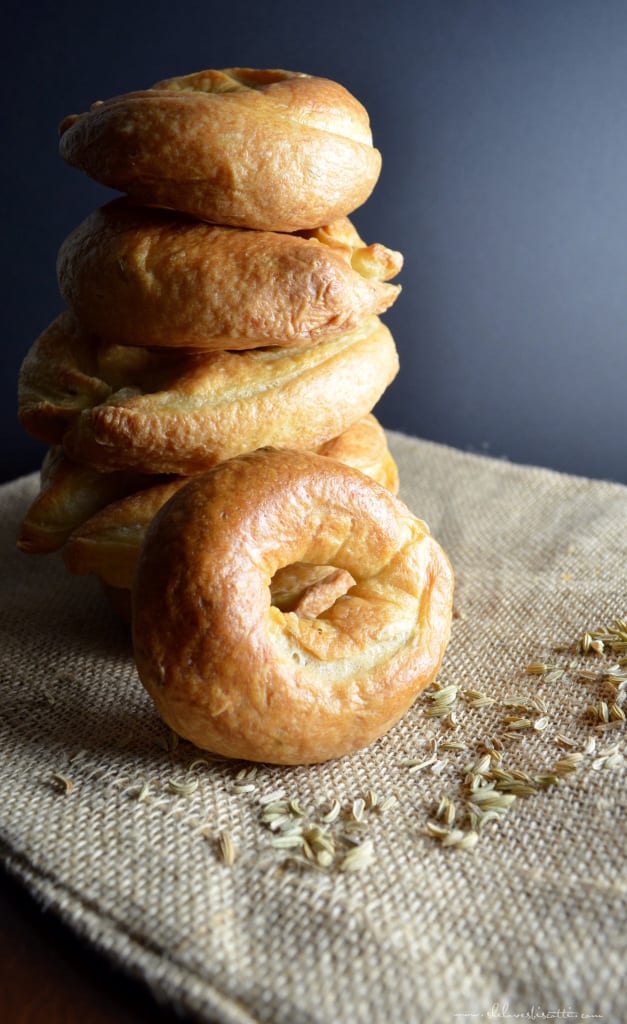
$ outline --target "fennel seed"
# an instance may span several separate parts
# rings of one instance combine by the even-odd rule
[[[218,850],[224,866],[232,866],[235,860],[236,854],[236,849],[231,834],[228,830],[224,829],[218,834]]]

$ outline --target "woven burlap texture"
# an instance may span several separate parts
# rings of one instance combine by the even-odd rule
[[[626,949],[625,784],[619,757],[600,767],[599,753],[624,744],[624,722],[599,731],[584,710],[609,695],[601,676],[610,659],[576,653],[581,632],[626,614],[625,576],[627,489],[620,485],[561,475],[390,434],[390,443],[401,473],[401,496],[446,548],[456,571],[456,619],[439,682],[460,686],[454,731],[425,714],[432,703],[425,693],[391,734],[351,758],[306,769],[261,767],[250,791],[233,790],[240,763],[189,764],[200,754],[187,743],[173,744],[136,677],[126,628],[113,617],[95,580],[67,577],[60,556],[26,557],[14,550],[15,530],[38,484],[33,475],[0,490],[3,548],[0,709],[0,836],[5,863],[85,938],[197,1020],[239,1024],[362,1024],[437,1024],[463,1018],[570,1011],[572,1020],[594,1014],[609,1022],[624,1019],[621,992]],[[515,802],[503,819],[484,828],[475,849],[444,848],[424,830],[441,795],[463,803],[464,766],[478,759],[483,738],[502,735],[511,697],[542,698],[549,725],[505,740],[502,764],[544,773],[566,752],[555,739],[565,733],[585,755],[579,767],[546,791]],[[346,807],[369,790],[398,801],[384,811],[365,810],[364,836],[373,839],[374,862],[357,872],[301,867],[272,845],[272,834],[260,819],[260,799],[279,788],[313,814],[336,797]],[[432,757],[433,738],[460,740],[464,751],[439,750],[439,763],[415,771],[406,763]],[[238,854],[232,867],[222,863],[216,839],[223,828],[231,832]],[[558,680],[526,673],[527,664],[541,660],[567,667]],[[464,689],[481,690],[497,702],[474,709],[460,695]],[[190,796],[173,792],[168,780],[187,780],[192,773],[199,785]],[[55,772],[72,782],[69,793]]]

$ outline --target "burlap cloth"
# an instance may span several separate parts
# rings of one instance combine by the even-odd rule
[[[451,450],[393,434],[390,440],[402,479],[401,495],[444,545],[457,571],[456,619],[440,682],[458,684],[458,726],[452,731],[425,713],[433,702],[424,694],[392,733],[353,758],[312,768],[261,768],[249,792],[232,788],[241,764],[200,764],[190,770],[200,783],[190,796],[172,791],[169,780],[186,780],[197,752],[186,742],[174,748],[135,675],[127,633],[109,610],[95,581],[66,577],[60,557],[23,557],[13,549],[17,524],[37,486],[30,476],[0,490],[3,547],[0,710],[0,847],[8,867],[82,936],[197,1020],[283,1024],[443,1022],[468,1017],[556,1014],[624,1021],[623,984],[626,949],[625,788],[620,756],[598,757],[624,743],[624,723],[597,730],[584,709],[608,696],[601,676],[610,659],[573,653],[582,631],[626,614],[625,574],[627,489]],[[587,750],[579,768],[539,795],[517,800],[503,818],[483,829],[475,849],[446,848],[424,831],[442,794],[462,803],[464,766],[478,759],[483,738],[503,734],[508,698],[540,697],[547,705],[548,726],[504,741],[503,764],[545,773],[564,753]],[[365,835],[373,839],[374,861],[358,872],[301,867],[272,845],[273,833],[261,823],[259,799],[279,787],[313,813],[319,804],[337,797],[345,807],[372,788],[381,799],[396,794],[395,806],[364,811]],[[406,762],[430,758],[433,737],[460,740],[466,750],[438,752],[438,763],[415,771]],[[239,851],[232,867],[222,863],[215,837],[226,827]],[[525,666],[542,659],[568,668],[559,680],[528,674]],[[480,690],[497,702],[474,709],[461,692]],[[561,749],[560,733],[576,744]]]

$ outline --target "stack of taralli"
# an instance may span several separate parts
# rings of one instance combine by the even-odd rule
[[[400,288],[387,282],[401,270],[402,256],[378,244],[365,245],[347,216],[369,196],[380,171],[380,155],[373,146],[367,112],[344,88],[327,80],[284,71],[229,69],[185,76],[101,103],[62,122],[60,149],[65,161],[126,194],[93,213],[62,243],[57,262],[58,285],[68,308],[41,334],[24,360],[19,383],[19,415],[25,430],[52,446],[42,468],[41,491],[23,520],[18,545],[24,552],[62,551],[69,572],[98,574],[118,609],[133,622],[136,660],[141,678],[168,724],[197,744],[227,755],[285,763],[324,760],[363,746],[392,725],[437,671],[448,637],[453,580],[447,560],[424,526],[394,497],[399,481],[383,430],[370,412],[399,369],[395,344],[378,316],[395,301]],[[299,708],[287,697],[296,688]]]

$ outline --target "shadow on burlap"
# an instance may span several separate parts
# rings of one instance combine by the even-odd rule
[[[135,676],[128,633],[110,612],[96,583],[66,576],[60,557],[26,558],[13,549],[17,525],[37,487],[35,476],[5,486],[0,492],[3,547],[0,708],[0,848],[8,867],[82,936],[199,1021],[277,1024],[416,1024],[555,1012],[618,1022],[626,950],[625,785],[620,755],[604,767],[598,754],[624,746],[625,723],[599,730],[585,713],[588,705],[608,698],[603,676],[611,659],[577,652],[581,633],[625,614],[627,489],[468,454],[393,434],[389,440],[401,474],[401,496],[446,548],[456,571],[456,619],[439,682],[459,686],[455,729],[425,714],[432,703],[425,693],[393,731],[369,749],[342,761],[306,768],[262,768],[242,792],[236,780],[241,764],[207,762],[188,767],[200,754],[186,742],[174,745]],[[424,830],[444,794],[463,810],[465,766],[478,760],[484,739],[502,736],[511,698],[541,698],[549,724],[503,740],[502,765],[545,774],[564,753],[588,750],[577,769],[540,794],[517,799],[502,819],[484,828],[474,849],[446,848]],[[278,788],[319,817],[335,798],[346,808],[373,789],[380,801],[396,796],[393,806],[364,810],[363,837],[373,841],[374,860],[358,872],[304,867],[272,845],[273,833],[261,822],[259,800]],[[216,837],[227,828],[238,851],[233,866],[222,864]],[[524,671],[539,660],[566,668],[557,680]],[[432,759],[434,739],[459,743],[461,750],[438,748],[437,762],[417,771],[406,763]],[[472,708],[461,693],[469,688],[483,692],[495,702]],[[189,796],[173,790],[170,781],[189,780],[190,770],[199,785]],[[560,748],[560,734],[575,746]]]

